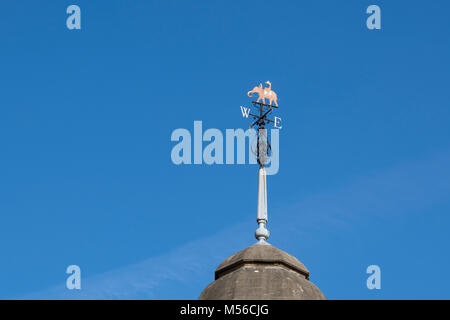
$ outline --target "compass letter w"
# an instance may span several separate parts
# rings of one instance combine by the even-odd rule
[[[250,110],[250,108],[246,108],[242,106],[241,107],[240,106],[243,117],[248,118]]]

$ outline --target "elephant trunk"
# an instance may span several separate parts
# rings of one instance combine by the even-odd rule
[[[249,97],[252,97],[253,91],[249,91],[248,94]]]

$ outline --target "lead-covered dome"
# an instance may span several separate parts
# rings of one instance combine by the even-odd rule
[[[327,298],[324,295],[313,283],[309,281],[309,271],[299,260],[285,252],[267,243],[263,244],[257,243],[231,256],[221,263],[215,272],[215,281],[208,285],[201,294],[199,300],[274,300],[278,299],[295,300],[323,300]]]

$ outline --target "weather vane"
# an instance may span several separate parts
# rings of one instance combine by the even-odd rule
[[[275,108],[279,108],[277,101],[277,94],[272,90],[270,81],[265,82],[268,86],[263,88],[263,85],[256,86],[247,94],[250,98],[254,93],[258,94],[258,99],[252,102],[253,107],[256,109],[256,113],[252,113],[250,109],[245,107],[241,106],[241,111],[244,118],[253,117],[250,127],[255,128],[256,132],[256,151],[254,151],[259,167],[258,195],[257,222],[259,226],[254,235],[260,244],[266,244],[270,234],[266,227],[268,219],[267,214],[267,198],[266,175],[265,167],[271,155],[271,147],[267,135],[266,125],[272,123],[275,128],[280,129],[281,118],[275,116],[273,120],[269,118]],[[264,103],[267,98],[269,100],[269,104]]]

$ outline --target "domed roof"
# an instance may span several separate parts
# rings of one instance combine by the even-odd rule
[[[269,299],[288,299],[311,300],[319,300],[326,299],[322,292],[309,280],[309,272],[305,266],[294,257],[283,251],[267,243],[263,244],[257,243],[231,256],[221,263],[215,272],[215,281],[208,285],[198,299],[213,299],[217,300],[226,299],[256,300]]]

